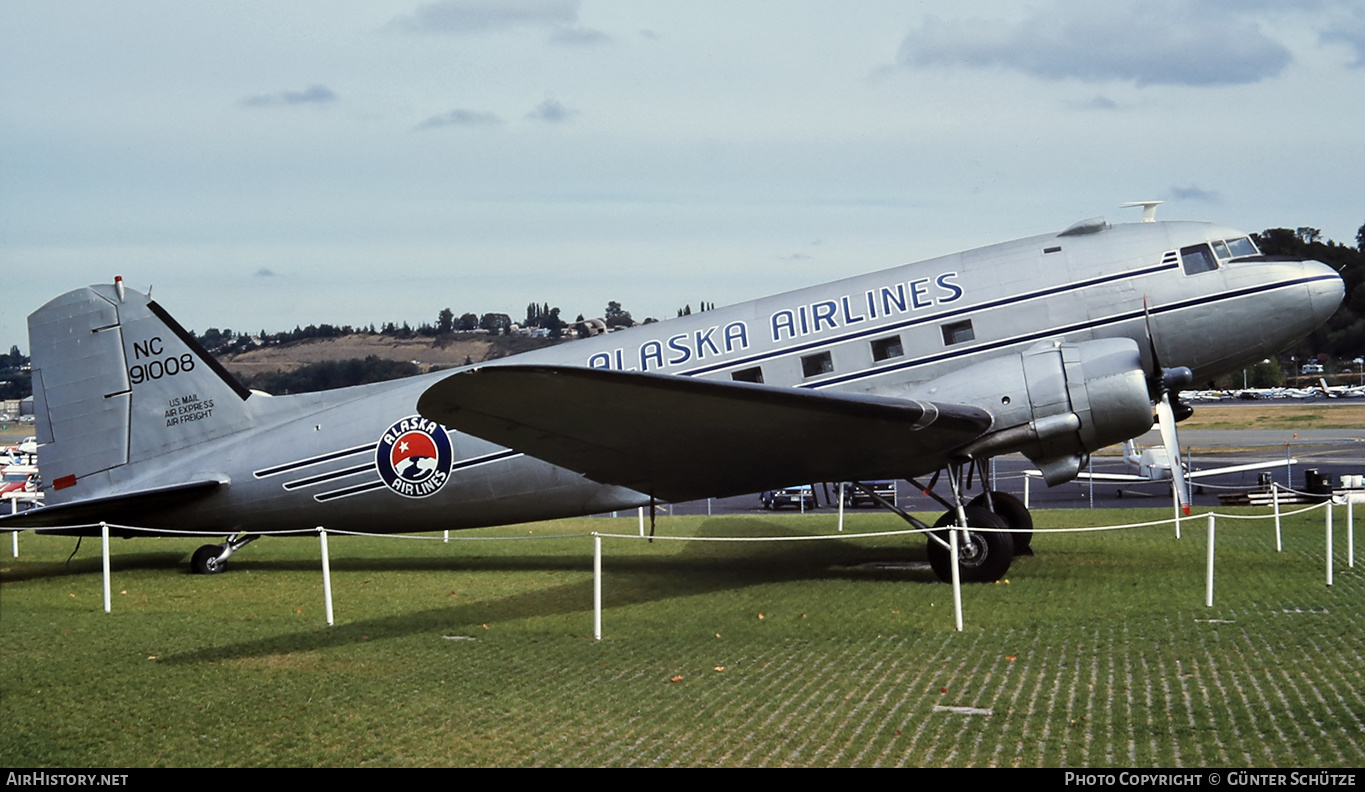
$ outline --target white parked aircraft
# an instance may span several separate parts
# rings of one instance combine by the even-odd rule
[[[1250,463],[1192,470],[1178,457],[1174,462],[1164,445],[1141,449],[1132,440],[1123,442],[1123,461],[1137,472],[1131,473],[1079,472],[1076,479],[1115,482],[1159,482],[1172,480],[1174,470],[1188,480],[1192,480],[1235,473],[1290,466],[1297,463],[1297,459],[1290,459]],[[1027,471],[1033,475],[1042,475],[1037,471]]]
[[[1201,222],[1111,224],[1095,218],[1052,233],[923,261],[461,369],[328,392],[272,397],[249,393],[158,304],[117,282],[63,293],[28,317],[45,507],[0,520],[0,529],[39,528],[68,533],[98,533],[95,523],[221,532],[229,538],[194,553],[195,571],[211,573],[260,532],[321,526],[340,530],[418,532],[513,523],[775,489],[800,481],[865,481],[948,473],[948,509],[938,525],[1027,528],[1029,513],[1010,495],[968,492],[972,465],[1002,453],[1023,452],[1052,485],[1073,479],[1094,450],[1143,434],[1158,414],[1167,448],[1176,449],[1175,421],[1187,408],[1173,395],[1184,385],[1264,359],[1323,323],[1343,299],[1343,279],[1321,262],[1261,256],[1246,233]],[[970,530],[959,547],[964,579],[997,580],[1008,568],[1015,546],[1010,534]],[[947,541],[931,534],[928,554],[941,576],[951,567]]]

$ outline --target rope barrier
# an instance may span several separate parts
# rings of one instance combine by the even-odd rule
[[[601,639],[601,539],[697,542],[792,542],[894,537],[949,530],[952,526],[941,528],[811,534],[797,536],[713,537],[652,536],[593,531],[563,534],[491,537],[455,537],[456,541],[484,542],[511,541],[535,541],[592,538],[594,547],[594,634]],[[327,529],[318,526],[313,528],[237,533],[252,536],[293,536],[313,534],[319,536],[324,584],[324,609],[328,626],[333,623],[328,535],[423,541],[448,542],[448,537]],[[1327,585],[1332,586],[1332,503],[1329,499],[1291,511],[1262,515],[1235,514],[1216,511],[1203,512],[1208,521],[1208,560],[1206,605],[1212,607],[1214,526],[1218,518],[1229,520],[1275,520],[1277,530],[1282,517],[1299,515],[1319,509],[1326,509]],[[103,579],[106,613],[111,611],[109,594],[111,575],[108,546],[111,531],[155,534],[161,536],[224,536],[224,531],[161,529],[110,523],[89,523],[27,530],[64,530],[99,529],[102,537]],[[1070,528],[1038,528],[1031,531],[1037,535],[1047,534],[1107,532],[1179,524],[1181,517],[1141,522]],[[972,532],[1027,533],[1028,529],[967,526]],[[959,585],[954,574],[956,627],[962,629]],[[1353,566],[1353,538],[1348,540],[1348,555]],[[1353,518],[1348,503],[1348,526],[1352,526]],[[1280,488],[1291,493],[1307,495],[1287,488]],[[957,532],[951,530],[950,539],[956,540]]]

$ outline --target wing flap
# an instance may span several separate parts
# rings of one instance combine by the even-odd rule
[[[489,366],[456,373],[429,388],[418,401],[418,411],[427,418],[580,473],[599,482],[622,486],[671,502],[748,493],[797,483],[855,479],[897,478],[937,469],[950,451],[980,436],[991,426],[991,415],[975,407],[641,373],[556,366]]]

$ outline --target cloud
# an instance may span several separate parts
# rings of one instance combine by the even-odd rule
[[[530,120],[540,121],[546,123],[562,123],[579,114],[579,111],[568,107],[556,100],[547,98],[529,113],[525,117]]]
[[[337,95],[328,88],[322,85],[315,84],[301,91],[292,91],[286,90],[271,94],[263,94],[251,96],[241,100],[241,104],[250,107],[267,107],[290,106],[313,104],[327,104],[337,101]]]
[[[502,119],[495,114],[464,109],[456,109],[447,113],[427,118],[417,125],[417,129],[432,129],[452,126],[463,127],[487,127],[502,124]]]
[[[1338,22],[1331,31],[1322,33],[1320,37],[1324,43],[1338,42],[1344,44],[1354,52],[1355,59],[1350,65],[1354,68],[1365,68],[1365,16],[1356,16],[1355,18]]]
[[[1207,190],[1194,185],[1185,187],[1173,186],[1168,190],[1173,200],[1180,200],[1211,204],[1219,203],[1220,195],[1217,191]]]
[[[1217,5],[1156,0],[1143,4],[1097,4],[1075,0],[1057,0],[1048,10],[1035,11],[1018,23],[976,19],[946,21],[932,16],[903,40],[896,62],[908,68],[943,67],[994,68],[1011,70],[1050,80],[1074,79],[1089,82],[1130,82],[1140,85],[1173,85],[1204,86],[1255,83],[1278,75],[1292,59],[1286,47],[1263,35],[1255,22],[1230,10],[1221,10]]]
[[[578,0],[440,0],[419,6],[411,15],[395,19],[392,25],[409,32],[446,34],[450,33],[463,34],[504,31],[525,28],[560,28],[574,25],[577,21]]]

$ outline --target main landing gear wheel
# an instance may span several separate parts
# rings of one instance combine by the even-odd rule
[[[1009,493],[998,491],[991,491],[989,501],[994,507],[992,511],[1005,522],[1006,526],[1014,531],[1010,535],[1013,541],[1013,555],[1018,556],[1032,556],[1031,542],[1034,524],[1030,511],[1019,498]],[[989,510],[987,495],[982,494],[968,503],[968,508],[977,507]]]
[[[960,578],[963,582],[992,582],[1003,578],[1010,566],[1014,553],[1014,543],[1010,533],[969,530],[958,535]],[[952,582],[952,562],[950,550],[930,536],[927,548],[929,562],[937,577],[944,582]],[[1006,521],[996,514],[984,508],[969,506],[965,510],[968,525],[975,528],[1008,528]],[[934,524],[936,529],[956,524],[956,510],[949,510]],[[949,543],[948,531],[937,531],[933,535]]]
[[[191,567],[194,574],[209,575],[218,574],[224,571],[225,564],[218,559],[223,553],[224,549],[223,545],[205,545],[198,548],[194,553],[191,560]]]

